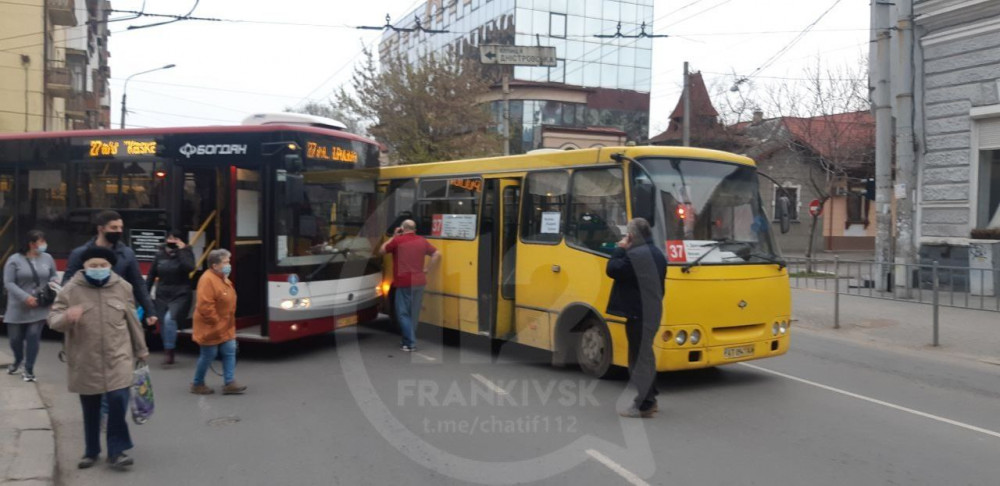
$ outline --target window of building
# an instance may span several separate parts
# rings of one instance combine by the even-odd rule
[[[979,175],[980,193],[978,197],[979,201],[979,220],[977,226],[982,227],[994,227],[1000,224],[1000,150],[981,150],[979,154],[980,168]]]
[[[778,210],[778,202],[780,197],[787,195],[790,199],[789,203],[790,219],[793,221],[799,221],[799,215],[800,191],[800,186],[783,186],[780,188],[776,186],[774,187],[773,202],[773,210],[772,214],[776,221],[777,220]]]
[[[567,21],[567,17],[565,14],[555,13],[550,13],[549,20],[549,36],[559,38],[566,38]]]
[[[526,177],[522,219],[522,238],[525,242],[555,244],[561,241],[565,226],[565,222],[567,199],[567,192],[569,177],[565,171],[555,171],[553,172],[537,172],[531,173]]]
[[[567,242],[573,246],[610,255],[614,251],[616,243],[624,232],[627,219],[623,178],[623,174],[621,168],[581,170],[573,172],[569,212],[566,228]]]
[[[420,182],[419,186],[416,213],[417,233],[426,236],[434,238],[470,240],[475,239],[477,231],[477,209],[483,183],[481,178],[459,178],[455,179],[425,180]]]
[[[868,224],[868,214],[869,202],[864,192],[850,191],[846,195],[846,208],[847,224]]]

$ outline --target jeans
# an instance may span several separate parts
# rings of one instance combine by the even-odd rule
[[[424,290],[424,286],[415,286],[411,287],[401,287],[396,289],[395,296],[395,306],[396,318],[399,324],[402,338],[401,345],[411,347],[415,346],[416,332],[416,328],[419,321],[422,297]]]
[[[213,360],[220,354],[222,355],[224,384],[228,385],[234,381],[234,377],[236,361],[237,341],[234,339],[218,345],[206,346],[200,346],[200,353],[193,382],[194,385],[205,385],[205,376]]]
[[[163,345],[165,350],[175,350],[178,331],[178,324],[176,320],[169,310],[165,314],[162,324],[161,329]]]
[[[126,418],[130,397],[130,388],[123,388],[102,394],[90,395],[80,395],[80,401],[82,406],[86,447],[84,456],[95,458],[101,453],[100,438],[101,406],[102,397],[106,397],[109,407],[108,423],[106,434],[108,457],[114,457],[133,447],[128,428]]]
[[[19,366],[24,362],[24,370],[29,374],[33,374],[33,368],[39,351],[40,343],[40,338],[45,321],[40,321],[31,323],[7,323],[10,346],[13,352],[15,361],[15,365]]]
[[[647,329],[641,320],[629,318],[626,323],[625,329],[628,343],[628,361],[630,373],[630,384],[638,391],[634,403],[639,410],[645,410],[657,403],[656,398],[658,391],[655,385],[656,375],[656,366],[653,345],[657,329],[651,326]]]

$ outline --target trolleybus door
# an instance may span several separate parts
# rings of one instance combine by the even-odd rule
[[[15,189],[15,174],[14,169],[2,169],[0,173],[0,256],[0,265],[5,265],[7,258],[17,250],[18,240],[29,228],[18,228],[16,220],[17,212],[17,199]],[[5,311],[6,303],[6,298],[0,305]]]
[[[231,245],[233,273],[231,277],[238,296],[236,316],[238,320],[238,327],[246,327],[264,325],[266,304],[266,292],[265,255],[263,249],[264,233],[264,195],[260,170],[240,168],[233,166],[230,172],[231,201],[233,210],[231,216]]]

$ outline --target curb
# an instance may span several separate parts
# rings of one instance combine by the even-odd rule
[[[19,380],[14,386],[5,383],[0,394],[0,486],[18,486],[53,485],[55,480],[56,464],[55,437],[50,416],[35,383],[22,383],[17,377],[7,376],[5,370],[0,379],[8,381]],[[5,366],[13,362],[13,358],[7,353],[0,352],[0,365]]]

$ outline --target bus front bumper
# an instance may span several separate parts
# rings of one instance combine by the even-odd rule
[[[669,371],[705,368],[770,357],[781,355],[787,352],[790,340],[790,332],[782,335],[750,342],[712,346],[699,347],[693,346],[673,346],[669,348],[656,347],[655,351],[657,359],[657,371]]]

